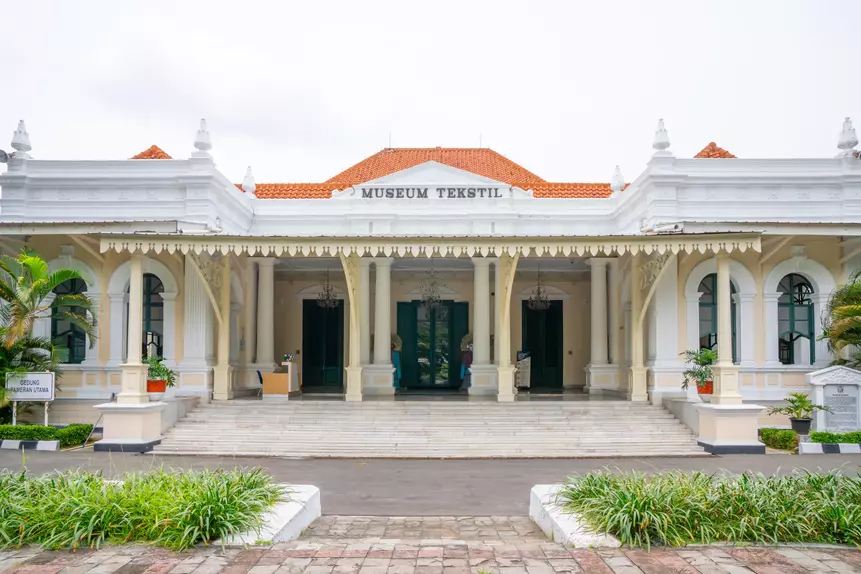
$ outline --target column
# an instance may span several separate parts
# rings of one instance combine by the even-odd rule
[[[117,399],[118,403],[136,404],[149,402],[149,398],[146,392],[146,372],[141,362],[142,344],[142,315],[143,261],[141,255],[136,254],[131,257],[130,274],[129,307],[127,343],[127,359],[123,365],[122,382],[122,390]]]
[[[256,332],[257,328],[256,324],[257,306],[257,265],[254,259],[248,258],[245,273],[244,330],[244,361],[247,366],[255,363],[256,341]]]
[[[731,307],[730,258],[728,253],[722,252],[717,255],[717,280],[716,284],[717,298],[717,319],[718,359],[714,369],[714,392],[712,398],[712,403],[719,404],[741,404],[742,400],[739,393],[738,372],[732,360],[732,314]]]
[[[609,267],[609,351],[610,364],[619,365],[624,362],[623,351],[623,342],[620,336],[621,330],[621,272],[619,258],[610,260]]]
[[[109,358],[107,366],[112,367],[117,367],[123,363],[123,344],[125,340],[123,319],[125,312],[125,304],[126,296],[123,292],[118,294],[109,294],[110,326]]]
[[[639,252],[632,257],[630,274],[631,282],[631,322],[630,339],[631,365],[629,371],[628,399],[632,401],[648,401],[646,371],[644,364],[643,311],[643,297],[641,289],[642,263],[642,256]]]
[[[230,356],[231,310],[231,272],[229,255],[222,255],[220,263],[221,288],[218,295],[221,320],[218,330],[217,362],[214,375],[213,400],[228,400],[233,398],[232,369],[229,364]]]
[[[754,314],[753,309],[756,293],[740,293],[733,296],[736,304],[737,330],[737,356],[741,367],[752,367],[756,364],[754,356],[755,351],[754,326]]]
[[[352,402],[363,400],[363,371],[373,366],[363,367],[360,360],[360,344],[361,332],[359,315],[361,311],[360,297],[359,256],[355,253],[348,256],[341,253],[340,258],[344,272],[349,301],[349,339],[347,363],[345,370],[345,401]],[[391,378],[391,368],[388,374]]]
[[[511,323],[511,293],[519,255],[512,256],[504,254],[499,257],[497,269],[500,278],[498,282],[500,287],[497,293],[500,320],[497,335],[499,342],[499,352],[497,372],[497,401],[502,402],[513,402],[516,396],[515,383],[515,367],[511,365],[511,347],[510,343]]]
[[[472,257],[474,268],[474,295],[473,299],[474,311],[473,340],[473,362],[478,365],[486,365],[490,363],[490,334],[489,311],[489,271],[490,261],[482,257]]]
[[[768,367],[780,367],[781,363],[779,357],[779,337],[778,314],[778,301],[781,295],[779,292],[763,293],[764,313],[764,321],[763,332],[764,330],[766,365]]]
[[[375,258],[376,278],[374,332],[374,365],[391,366],[391,299],[390,295],[391,259],[387,258]]]
[[[360,361],[363,366],[370,363],[370,266],[372,262],[372,258],[362,258],[359,260],[360,298],[360,328],[361,332],[360,349]]]
[[[470,368],[470,380],[469,395],[498,395],[499,391],[498,380],[499,369],[490,362],[490,279],[489,275],[491,259],[482,257],[472,257],[474,269],[473,324],[471,329],[473,344],[473,362]]]
[[[500,356],[500,323],[501,301],[501,291],[502,287],[501,283],[500,260],[496,259],[494,263],[494,333],[493,338],[494,342],[493,349],[493,356],[494,362],[498,367]]]
[[[607,278],[606,273],[607,259],[593,258],[586,262],[591,268],[591,365],[607,365],[608,347],[607,324]]]
[[[161,295],[163,302],[163,318],[162,353],[166,364],[172,366],[176,364],[175,333],[175,306],[178,293],[174,292],[163,292]]]
[[[275,366],[274,351],[274,270],[275,258],[259,258],[258,263],[259,269],[258,280],[257,329],[256,344],[257,342],[256,361],[260,371],[274,371]]]

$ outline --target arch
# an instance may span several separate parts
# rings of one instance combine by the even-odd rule
[[[127,307],[131,260],[118,265],[109,279],[107,292],[110,306],[110,349],[108,365],[116,367],[124,362],[127,349]],[[163,353],[166,363],[173,364],[175,357],[175,304],[179,291],[179,284],[174,275],[166,265],[158,260],[143,256],[142,261],[143,273],[155,275],[162,282],[163,288],[162,296],[164,314],[163,318],[164,330],[162,344]]]
[[[812,296],[814,307],[815,360],[813,368],[828,366],[832,358],[825,341],[821,340],[822,328],[820,318],[830,295],[836,287],[836,282],[831,272],[824,265],[805,256],[795,256],[787,259],[777,264],[769,273],[764,282],[765,325],[766,339],[766,359],[769,366],[783,367],[779,359],[779,335],[778,300],[780,295],[778,288],[780,281],[787,275],[794,273],[798,274],[810,281],[814,292]],[[804,368],[810,368],[809,364]]]
[[[731,258],[729,262],[730,272],[730,280],[736,292],[732,296],[734,300],[736,333],[734,354],[741,366],[751,366],[755,364],[754,353],[754,317],[753,304],[757,294],[756,282],[750,270],[741,262]],[[700,343],[699,330],[699,301],[700,297],[699,286],[706,277],[717,272],[717,262],[715,257],[709,257],[698,264],[690,271],[685,283],[686,313],[686,323],[687,327],[686,344],[689,349],[697,349]]]
[[[88,264],[74,257],[70,250],[47,262],[49,271],[54,272],[62,268],[68,268],[76,270],[81,274],[87,284],[86,293],[93,299],[92,315],[98,319],[100,302],[101,288],[99,277]],[[50,339],[52,330],[52,318],[48,316],[37,319],[34,325],[34,335]],[[81,365],[93,365],[98,363],[98,346],[91,346],[90,338],[86,337],[85,357]],[[53,301],[54,294],[50,294],[46,301]],[[64,246],[60,249],[66,250],[69,246]]]

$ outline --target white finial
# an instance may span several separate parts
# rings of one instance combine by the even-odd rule
[[[849,117],[846,117],[844,121],[842,130],[840,133],[837,147],[842,150],[841,157],[848,157],[852,155],[852,150],[859,142],[856,132]]]
[[[611,182],[610,187],[613,192],[611,196],[616,194],[620,192],[624,189],[624,179],[619,166],[617,165],[615,168]]]
[[[669,156],[672,154],[666,150],[670,147],[670,142],[667,131],[665,127],[663,119],[659,119],[657,127],[654,135],[653,148],[657,151],[652,155],[657,156]]]
[[[198,150],[192,154],[192,157],[202,157],[207,158],[211,157],[209,151],[212,147],[210,136],[205,119],[201,119],[199,129],[198,129],[194,143],[194,147]]]
[[[31,159],[31,156],[27,153],[32,149],[28,133],[25,126],[24,120],[19,120],[18,126],[13,135],[11,147],[16,150],[14,157],[20,159]]]
[[[251,166],[248,166],[246,174],[243,180],[241,188],[245,192],[253,196],[254,196],[256,190],[256,186],[253,175],[252,171]]]

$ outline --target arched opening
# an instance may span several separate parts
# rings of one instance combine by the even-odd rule
[[[705,348],[712,349],[716,348],[718,340],[718,332],[717,277],[716,273],[711,273],[703,278],[698,287],[699,296],[699,348]],[[730,281],[731,301],[731,327],[732,349],[732,359],[734,363],[738,363],[737,342],[737,312],[735,299],[736,289],[734,284]]]
[[[164,301],[162,297],[164,286],[160,278],[154,274],[146,273],[143,277],[142,320],[142,357],[155,356],[164,357],[164,334],[165,330],[164,319]],[[129,293],[129,287],[125,292]],[[128,311],[125,316],[128,317]]]
[[[791,365],[813,364],[816,360],[815,353],[815,335],[813,295],[814,291],[812,284],[806,277],[796,273],[791,273],[784,276],[778,284],[778,318],[779,360],[782,364]]]
[[[63,316],[67,313],[81,314],[83,309],[76,307],[56,307],[52,309],[50,338],[57,351],[60,362],[66,364],[80,364],[86,359],[87,347],[87,338],[83,329]],[[55,296],[83,294],[87,292],[87,283],[82,279],[68,279],[53,290]]]

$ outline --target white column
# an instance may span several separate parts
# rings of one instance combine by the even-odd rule
[[[216,329],[211,303],[202,280],[191,262],[186,261],[184,279],[184,350],[182,364],[182,372],[191,371],[204,374],[204,388],[210,388],[209,369],[213,362],[213,336]]]
[[[388,258],[374,258],[376,277],[374,332],[374,350],[373,359],[374,365],[391,365],[391,309],[390,284],[392,259]]]
[[[123,321],[125,310],[125,293],[109,294],[109,317],[110,328],[109,355],[108,366],[119,366],[123,361],[123,345],[125,338]]]
[[[360,297],[360,329],[361,333],[360,348],[360,361],[363,366],[370,363],[370,264],[374,261],[370,258],[360,258],[359,263],[360,287],[359,295]]]
[[[274,270],[275,258],[261,258],[257,260],[259,265],[257,319],[257,343],[256,362],[263,369],[274,369],[275,365],[274,352]]]
[[[779,358],[779,336],[778,313],[778,300],[782,294],[776,292],[774,293],[764,293],[764,325],[766,366],[773,367],[780,367],[781,365]]]
[[[817,293],[812,296],[814,306],[813,327],[815,342],[815,357],[814,366],[821,368],[829,366],[832,360],[832,355],[828,348],[828,341],[822,338],[823,333],[822,324],[822,317],[827,307],[831,293]],[[805,339],[805,344],[809,347]]]
[[[494,362],[498,367],[500,355],[500,323],[501,301],[501,290],[502,286],[501,282],[500,261],[498,258],[494,262],[494,319],[493,338],[494,342],[493,349],[493,356]]]
[[[174,340],[175,336],[174,330],[176,329],[175,318],[175,311],[176,299],[179,293],[173,292],[163,292],[161,295],[163,302],[163,323],[162,346],[162,353],[166,364],[171,365],[175,365],[176,357],[175,344]]]
[[[490,261],[482,257],[472,257],[474,268],[474,295],[473,299],[474,311],[473,340],[473,362],[477,365],[488,365],[490,361],[490,336],[489,313],[489,269]]]
[[[745,367],[751,367],[755,365],[755,357],[754,320],[753,304],[756,295],[753,293],[742,293],[733,295],[736,304],[737,346],[737,355],[740,366]]]
[[[730,258],[728,253],[722,252],[717,255],[717,280],[716,284],[717,312],[718,361],[714,369],[714,392],[711,401],[716,404],[741,404],[742,400],[738,388],[738,372],[732,360],[732,316],[731,305]]]
[[[221,320],[218,330],[217,365],[214,371],[213,399],[218,400],[233,399],[232,370],[229,364],[230,358],[231,326],[231,274],[230,259],[229,255],[222,255],[220,263],[221,288],[218,301]]]
[[[632,257],[630,274],[631,288],[631,294],[630,345],[631,363],[629,370],[628,399],[636,402],[648,400],[647,389],[647,374],[644,363],[644,345],[642,313],[643,309],[643,295],[641,289],[641,283],[643,259],[642,253],[638,252]]]
[[[248,258],[245,272],[244,333],[245,337],[244,346],[244,360],[246,365],[250,365],[255,362],[257,326],[256,327],[257,307],[257,265],[254,259]]]
[[[608,350],[607,315],[607,259],[593,258],[586,262],[591,268],[591,352],[590,365],[607,365]]]
[[[150,401],[146,391],[146,372],[141,363],[142,343],[142,313],[143,265],[142,256],[136,254],[131,257],[130,273],[129,308],[127,344],[127,360],[123,366],[122,385],[122,390],[117,399],[117,403],[145,403]]]
[[[612,259],[609,263],[609,353],[610,364],[618,365],[624,363],[623,354],[623,344],[620,336],[622,319],[621,321],[621,272],[619,259]]]

